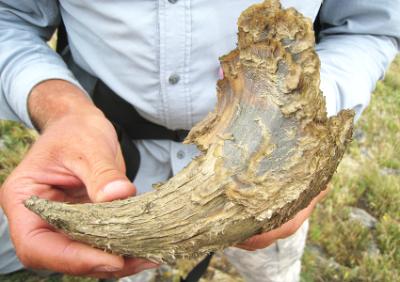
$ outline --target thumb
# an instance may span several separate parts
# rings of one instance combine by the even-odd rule
[[[117,164],[116,160],[100,154],[95,157],[90,157],[85,160],[83,159],[78,160],[71,163],[71,170],[79,177],[86,187],[89,198],[93,202],[102,202],[125,198],[135,195],[136,189],[132,182],[126,176],[122,165]]]
[[[106,202],[125,198],[136,195],[136,189],[134,185],[127,179],[112,180],[104,185],[101,185],[97,187],[93,187],[91,190],[93,191],[93,197],[88,189],[90,199],[94,202]]]

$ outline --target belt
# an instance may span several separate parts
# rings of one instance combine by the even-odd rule
[[[164,139],[180,142],[182,142],[190,131],[181,129],[175,130],[171,130],[167,128],[149,121],[142,117],[134,107],[126,101],[120,97],[103,82],[99,80],[94,88],[93,99],[95,105],[101,109],[109,120],[118,125],[123,130],[124,130],[129,137],[134,140],[143,139]]]

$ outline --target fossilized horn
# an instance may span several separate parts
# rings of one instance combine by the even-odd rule
[[[230,246],[260,232],[279,227],[308,205],[313,197],[326,187],[342,156],[352,133],[353,112],[348,110],[341,111],[337,116],[328,119],[325,110],[325,101],[319,88],[319,60],[314,50],[315,41],[311,21],[305,18],[293,8],[282,10],[278,0],[271,0],[250,7],[242,13],[239,19],[238,48],[220,58],[225,77],[217,82],[218,100],[216,109],[192,129],[185,143],[195,143],[203,154],[193,160],[187,167],[165,183],[156,187],[155,191],[125,200],[96,204],[78,204],[74,205],[33,198],[26,201],[26,206],[52,225],[66,233],[72,238],[114,253],[145,258],[160,262],[170,262],[178,258],[191,258]]]

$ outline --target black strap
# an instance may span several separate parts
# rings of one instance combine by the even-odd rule
[[[57,53],[61,54],[68,45],[68,39],[66,29],[63,20],[61,19],[60,23],[57,30],[57,40],[56,49]]]
[[[188,130],[171,130],[167,128],[149,121],[142,117],[133,106],[119,96],[104,83],[99,80],[95,87],[92,98],[97,107],[98,107],[103,111],[107,118],[121,127],[131,139],[135,140],[146,139],[163,139],[172,140],[178,142],[182,142],[188,133]]]
[[[195,282],[199,281],[201,277],[205,274],[211,260],[214,254],[215,253],[211,252],[192,269],[189,273],[186,278],[181,278],[180,282]]]
[[[125,164],[126,170],[126,175],[129,180],[133,182],[136,176],[139,169],[140,163],[140,153],[139,151],[132,141],[132,140],[117,124],[113,123],[115,129],[117,133],[123,156]]]
[[[316,43],[319,43],[320,40],[319,35],[322,29],[321,20],[320,21],[321,6],[320,8],[316,17],[314,21],[313,26],[315,38]],[[322,6],[323,4],[320,5]]]

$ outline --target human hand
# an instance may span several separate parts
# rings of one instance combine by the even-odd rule
[[[267,247],[279,239],[283,239],[292,235],[298,230],[307,218],[309,218],[317,203],[325,197],[328,192],[328,189],[325,189],[316,197],[312,200],[309,206],[297,213],[295,217],[276,229],[253,236],[241,243],[236,245],[236,247],[250,251],[254,251],[258,249],[262,249]]]
[[[98,202],[109,201],[134,195],[136,190],[132,183],[126,178],[123,158],[114,128],[101,112],[94,107],[87,99],[81,100],[82,96],[77,99],[78,104],[68,102],[62,109],[53,111],[51,117],[40,119],[42,133],[23,160],[6,180],[0,192],[0,204],[9,220],[10,232],[17,254],[21,261],[27,268],[46,269],[76,275],[82,275],[102,278],[127,276],[155,266],[147,260],[122,257],[106,253],[102,251],[74,241],[59,233],[24,206],[24,201],[33,195],[53,200],[73,203],[82,202]],[[68,107],[73,104],[76,110],[69,110]]]

